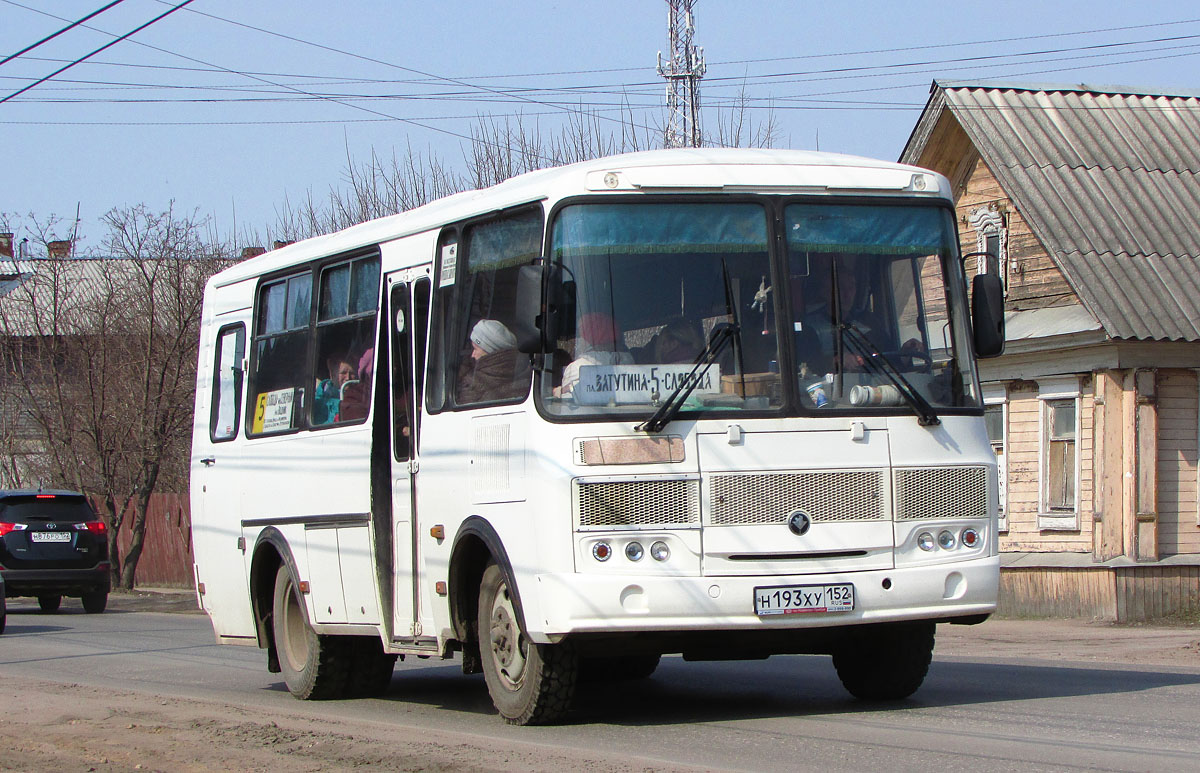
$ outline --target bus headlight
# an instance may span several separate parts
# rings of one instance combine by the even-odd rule
[[[632,561],[640,561],[644,555],[644,548],[639,542],[629,542],[625,548],[625,554],[628,559]]]
[[[919,548],[925,551],[934,551],[936,546],[935,540],[932,534],[928,532],[922,532],[917,538],[917,544]]]
[[[670,556],[670,550],[667,544],[662,541],[657,541],[650,547],[650,554],[653,559],[660,562],[668,560]]]
[[[957,539],[953,533],[947,530],[942,530],[938,536],[938,544],[942,549],[949,550],[954,548],[957,543]]]

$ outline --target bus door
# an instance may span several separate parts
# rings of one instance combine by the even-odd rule
[[[201,601],[206,612],[220,611],[212,617],[217,636],[229,639],[253,639],[255,632],[254,620],[245,581],[249,558],[240,524],[241,513],[239,489],[244,483],[241,470],[243,418],[242,414],[246,341],[246,309],[218,317],[215,324],[219,325],[212,348],[205,347],[205,356],[213,369],[207,438],[202,428],[194,440],[194,459],[191,484],[194,506],[192,532],[197,566],[204,567],[196,579],[204,585]]]
[[[422,638],[420,629],[419,544],[415,506],[419,464],[420,403],[423,391],[425,352],[429,314],[431,284],[426,271],[399,271],[387,277],[390,340],[392,441],[391,472],[394,606],[392,631],[396,640],[410,640]]]

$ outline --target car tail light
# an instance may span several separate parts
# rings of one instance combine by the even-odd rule
[[[23,523],[14,523],[0,522],[0,536],[3,536],[13,531],[24,530],[28,528],[28,525]]]
[[[103,533],[107,531],[107,525],[102,521],[91,521],[93,522],[79,523],[75,524],[74,528],[81,531],[85,530],[90,532]]]

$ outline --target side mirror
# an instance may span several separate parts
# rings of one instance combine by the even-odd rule
[[[1003,288],[999,277],[993,274],[987,273],[974,276],[972,282],[972,321],[976,356],[981,358],[996,357],[1004,352],[1005,338]]]
[[[521,267],[517,277],[516,300],[516,315],[514,321],[513,332],[517,340],[517,348],[520,352],[533,354],[552,351],[556,345],[562,306],[562,294],[561,269],[544,261]]]

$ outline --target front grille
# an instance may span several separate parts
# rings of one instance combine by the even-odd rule
[[[887,520],[884,493],[884,475],[882,471],[855,470],[770,474],[714,475],[709,482],[710,507],[709,524],[725,526],[757,524],[785,524],[791,511],[803,509],[814,523]]]
[[[988,489],[987,484],[987,471],[985,467],[942,467],[938,468],[898,468],[894,470],[894,495],[897,520],[913,520],[959,518],[983,518],[987,516]]]
[[[579,527],[650,526],[677,526],[699,525],[699,494],[697,481],[684,479],[663,480],[646,480],[587,482],[576,481],[576,510]]]

